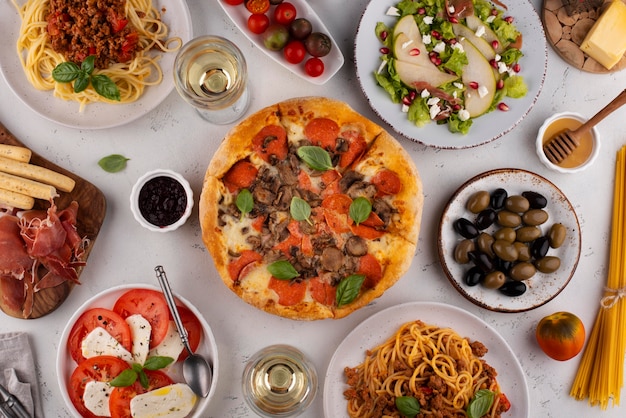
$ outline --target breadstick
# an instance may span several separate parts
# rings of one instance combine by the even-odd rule
[[[0,188],[18,193],[39,199],[48,200],[57,196],[58,195],[54,186],[47,184],[0,172]]]
[[[11,207],[16,208],[27,210],[32,209],[34,205],[35,199],[29,196],[3,189],[0,189],[0,204],[5,204]]]
[[[69,177],[49,169],[39,166],[10,159],[4,157],[0,157],[0,171],[22,177],[52,185],[58,189],[65,192],[71,192],[75,185],[75,181]]]
[[[27,148],[19,146],[4,144],[0,144],[0,156],[27,163],[29,162],[32,155],[32,151]]]

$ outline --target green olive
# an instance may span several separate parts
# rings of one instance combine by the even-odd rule
[[[466,204],[466,208],[471,212],[475,214],[479,213],[484,210],[489,206],[490,200],[490,194],[486,191],[478,191],[471,196],[468,200]]]
[[[508,197],[505,203],[505,207],[508,211],[519,213],[523,213],[529,210],[530,206],[529,200],[520,195],[514,195]]]
[[[532,263],[528,262],[519,262],[512,267],[510,271],[510,277],[515,280],[521,281],[526,280],[532,277],[536,272],[536,267]]]
[[[541,209],[530,209],[522,215],[522,221],[527,225],[535,226],[536,225],[540,225],[544,223],[548,220],[549,216],[547,212]]]
[[[525,226],[516,230],[516,240],[522,242],[530,242],[540,237],[541,235],[541,231],[538,227],[534,226]]]
[[[554,256],[547,256],[535,261],[535,265],[538,270],[543,273],[550,273],[554,272],[559,269],[561,261],[558,257]]]
[[[495,240],[501,239],[513,243],[516,239],[516,230],[510,227],[504,227],[494,232],[493,236]]]
[[[516,247],[516,248],[518,252],[518,261],[523,261],[521,262],[529,261],[531,258],[531,253],[530,248],[527,244],[520,242],[517,241],[512,244]]]
[[[550,247],[555,248],[559,248],[563,243],[566,237],[566,230],[565,226],[560,223],[556,223],[552,225],[552,226],[548,234],[549,244],[550,242]]]
[[[482,283],[486,288],[493,289],[497,289],[501,287],[506,281],[506,277],[504,273],[500,271],[494,271],[487,274],[484,278]]]
[[[515,246],[511,242],[500,239],[494,242],[492,246],[494,253],[501,259],[505,261],[516,261],[518,258],[518,252]]]
[[[473,240],[467,239],[463,239],[465,240],[460,241],[455,248],[454,255],[454,260],[461,264],[465,264],[469,262],[469,258],[468,253],[476,248]]]
[[[495,257],[492,249],[492,245],[495,240],[491,235],[485,232],[479,234],[476,240],[477,245],[479,250],[484,253],[491,257]]]
[[[522,217],[518,214],[507,210],[503,210],[497,213],[497,220],[498,224],[504,227],[512,227],[514,228],[519,226],[522,222]]]

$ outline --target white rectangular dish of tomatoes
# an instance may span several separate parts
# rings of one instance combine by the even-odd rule
[[[321,85],[327,82],[342,66],[344,62],[343,54],[325,25],[305,0],[289,0],[273,5],[278,0],[217,0],[225,13],[250,41],[273,60],[301,78],[314,84]],[[312,56],[307,49],[303,50],[302,45],[305,41],[297,39],[290,34],[284,47],[273,50],[266,47],[264,41],[265,37],[273,33],[273,39],[280,38],[281,25],[288,30],[291,21],[304,17],[310,24],[312,33],[320,33],[327,36],[331,46],[329,51],[323,56]],[[246,6],[248,2],[257,3],[249,7],[259,13],[252,13]],[[282,40],[277,46],[284,44],[284,30]]]
[[[214,394],[219,371],[217,349],[211,329],[197,309],[182,297],[176,296],[177,305],[193,351],[204,356],[213,367],[213,379],[208,396],[204,398],[197,397],[185,382],[182,373],[182,362],[187,354],[183,346],[162,293],[157,287],[145,285],[124,285],[106,290],[85,302],[72,317],[62,334],[57,357],[57,373],[62,395],[69,411],[75,416],[88,418],[101,417],[125,418],[139,416],[148,412],[154,415],[181,418],[200,418]]]

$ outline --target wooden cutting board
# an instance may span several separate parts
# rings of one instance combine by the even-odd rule
[[[76,184],[71,193],[61,192],[55,200],[58,210],[66,208],[74,200],[78,202],[79,206],[77,218],[77,229],[80,236],[88,238],[89,243],[86,249],[85,261],[88,259],[104,220],[106,212],[106,201],[103,193],[91,183],[61,167],[55,165],[33,151],[30,163],[44,167],[68,176],[75,180]],[[57,286],[35,292],[33,312],[27,319],[33,319],[41,317],[53,311],[62,304],[70,293],[74,285],[68,281]],[[0,143],[12,145],[26,146],[12,134],[0,122]],[[46,209],[50,206],[49,202],[37,199],[34,209]],[[14,312],[4,311],[8,314],[20,318],[24,318]],[[79,278],[82,271],[80,266],[78,270]],[[4,308],[1,303],[0,308]]]

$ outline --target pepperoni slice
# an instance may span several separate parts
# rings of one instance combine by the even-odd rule
[[[384,226],[384,222],[379,216],[379,215],[372,211],[366,220],[361,223],[363,225],[375,228],[378,227]]]
[[[265,161],[271,163],[272,157],[278,160],[284,160],[288,153],[287,135],[285,130],[282,126],[276,125],[267,125],[261,129],[253,139],[253,147],[256,153]]]
[[[309,279],[309,287],[311,294],[312,298],[319,303],[329,306],[334,306],[336,299],[336,288],[332,287],[328,282],[322,280],[318,277]]]
[[[365,239],[372,240],[380,238],[386,233],[376,229],[362,223],[358,225],[354,224],[350,226],[351,232]]]
[[[304,130],[304,134],[313,144],[329,150],[333,150],[336,148],[337,138],[338,138],[340,129],[338,124],[333,120],[326,118],[315,118],[308,122]]]
[[[357,131],[353,130],[349,130],[342,133],[342,137],[348,142],[348,149],[340,155],[339,166],[343,168],[347,167],[356,162],[364,155],[367,149],[367,144],[363,136]]]
[[[254,251],[250,250],[244,250],[239,257],[233,260],[228,266],[228,271],[230,276],[233,281],[237,281],[242,278],[241,274],[245,267],[250,264],[255,263],[262,260],[262,256],[258,253]]]
[[[342,214],[348,214],[350,206],[352,203],[352,199],[348,195],[344,194],[333,194],[323,199],[322,204],[322,208],[329,210]]]
[[[373,176],[371,181],[376,187],[379,195],[394,195],[400,192],[402,188],[402,184],[398,174],[391,170],[387,169],[382,169]]]
[[[301,171],[298,174],[298,187],[304,190],[306,190],[310,191],[314,193],[319,193],[320,191],[317,187],[312,184],[311,179],[307,173],[303,170],[299,170]]]
[[[366,278],[363,284],[364,288],[371,288],[375,287],[377,283],[381,280],[382,276],[382,268],[379,262],[372,254],[367,254],[359,258],[359,266],[357,272],[359,274],[363,274]]]
[[[253,183],[257,176],[258,170],[253,164],[245,160],[241,160],[234,164],[224,176],[223,181],[230,192],[234,192],[240,189],[247,188]]]
[[[276,292],[279,297],[278,303],[284,306],[292,306],[302,301],[306,293],[307,283],[303,281],[302,282],[298,282],[287,280],[279,280],[272,276],[269,282],[268,287]]]

